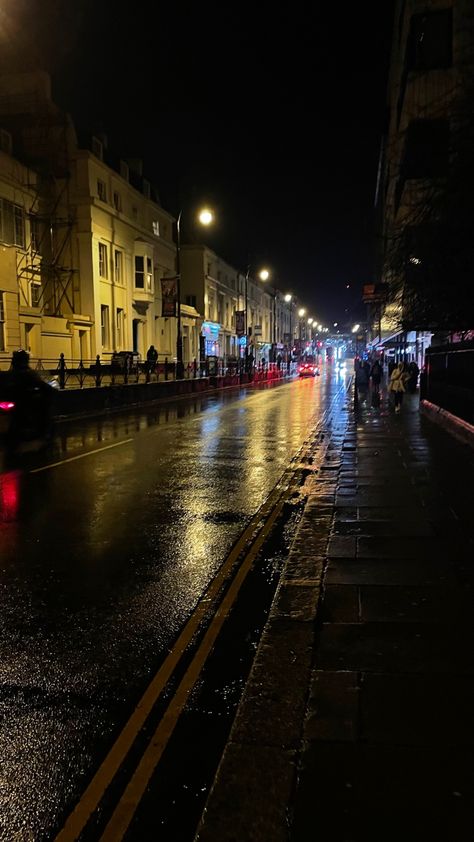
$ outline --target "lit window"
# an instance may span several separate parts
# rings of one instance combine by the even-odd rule
[[[104,278],[108,278],[107,255],[107,247],[104,243],[99,243],[99,275]]]
[[[147,291],[151,291],[152,287],[153,267],[152,261],[151,258],[147,257],[146,259],[147,265]]]
[[[158,237],[160,236],[160,225],[159,221],[156,220],[152,222],[152,226],[154,235]]]

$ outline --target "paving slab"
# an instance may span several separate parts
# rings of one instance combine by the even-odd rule
[[[304,486],[307,503],[231,734],[197,838],[209,842],[284,842],[466,842],[472,840],[474,823],[474,488],[474,452],[419,418],[417,396],[406,396],[402,413],[396,417],[383,402],[380,412],[363,405],[355,415],[350,402],[335,420],[337,427],[333,440],[329,426],[320,440],[330,444],[317,473],[310,474]]]

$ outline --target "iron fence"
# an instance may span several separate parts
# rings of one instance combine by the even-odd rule
[[[97,388],[104,386],[176,380],[176,361],[160,354],[155,361],[142,360],[135,354],[124,354],[111,358],[102,358],[98,355],[95,359],[81,360],[68,359],[62,354],[57,358],[40,358],[30,357],[29,364],[44,380],[60,390],[71,389]],[[260,380],[273,379],[280,375],[280,369],[276,363],[251,365],[245,359],[209,357],[202,361],[194,359],[184,364],[184,379],[194,379],[202,377],[241,377],[245,375],[251,380]],[[0,363],[0,369],[7,370],[12,366],[10,359],[3,359]],[[287,371],[282,364],[281,372]]]

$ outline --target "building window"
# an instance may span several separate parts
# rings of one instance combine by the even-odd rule
[[[135,287],[139,289],[144,289],[144,257],[137,255],[135,258]]]
[[[150,187],[150,183],[145,179],[144,178],[142,183],[143,193],[145,197],[145,198],[150,199],[151,190]]]
[[[152,222],[152,226],[154,235],[158,237],[160,236],[160,224],[158,220],[156,220]]]
[[[136,206],[132,206],[132,216],[135,221],[139,220],[138,219],[138,209]]]
[[[151,292],[152,286],[153,270],[153,266],[151,258],[147,257],[146,259],[147,269],[147,290]]]
[[[6,351],[5,323],[5,297],[4,293],[0,291],[0,351]]]
[[[196,295],[187,295],[185,299],[186,306],[187,305],[196,308]]]
[[[113,195],[113,204],[116,211],[121,212],[122,209],[122,205],[120,193],[114,190]]]
[[[124,316],[124,312],[122,308],[117,308],[116,313],[116,344],[118,350],[122,349],[123,345],[123,332]]]
[[[92,152],[99,160],[103,161],[103,144],[98,138],[94,137],[92,139]]]
[[[0,240],[9,245],[15,245],[25,249],[25,221],[23,208],[5,199],[0,199]]]
[[[108,278],[108,272],[107,251],[107,247],[104,243],[99,243],[99,275],[104,278]]]
[[[42,289],[41,284],[33,283],[31,285],[31,302],[32,306],[36,307],[40,307],[41,291]]]
[[[410,123],[407,130],[405,148],[402,166],[403,179],[436,178],[447,174],[449,162],[449,122],[445,120],[415,120]]]
[[[106,185],[104,181],[98,178],[97,183],[97,188],[98,196],[101,201],[106,202],[107,200],[107,194]]]
[[[36,216],[32,215],[30,217],[30,227],[31,247],[32,251],[36,253],[40,253],[40,232],[38,220]]]
[[[120,162],[120,174],[122,178],[128,182],[129,180],[129,168],[126,162],[122,160]]]
[[[410,23],[410,30],[407,48],[407,64],[408,70],[418,71],[452,67],[452,43],[453,39],[452,26],[452,9],[443,9],[412,15]]]
[[[121,251],[116,250],[114,256],[114,276],[116,284],[123,284],[123,257]]]
[[[101,305],[101,339],[103,348],[109,348],[109,307],[106,305]]]

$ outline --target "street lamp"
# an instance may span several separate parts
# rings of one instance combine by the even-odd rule
[[[276,301],[277,291],[275,286],[273,286],[273,327],[272,334],[273,356],[273,362],[275,362],[276,342]],[[271,276],[269,269],[263,268],[259,273],[259,278],[264,282],[268,281]]]
[[[176,379],[182,379],[184,375],[183,350],[182,337],[181,314],[181,259],[180,255],[181,247],[181,226],[182,210],[180,209],[176,222],[176,249],[177,293],[177,328],[176,351]],[[214,221],[214,214],[207,208],[202,208],[196,216],[201,225],[208,226]]]
[[[299,339],[301,343],[302,337],[302,320],[306,313],[306,309],[304,308],[300,308],[298,312],[299,320]]]

